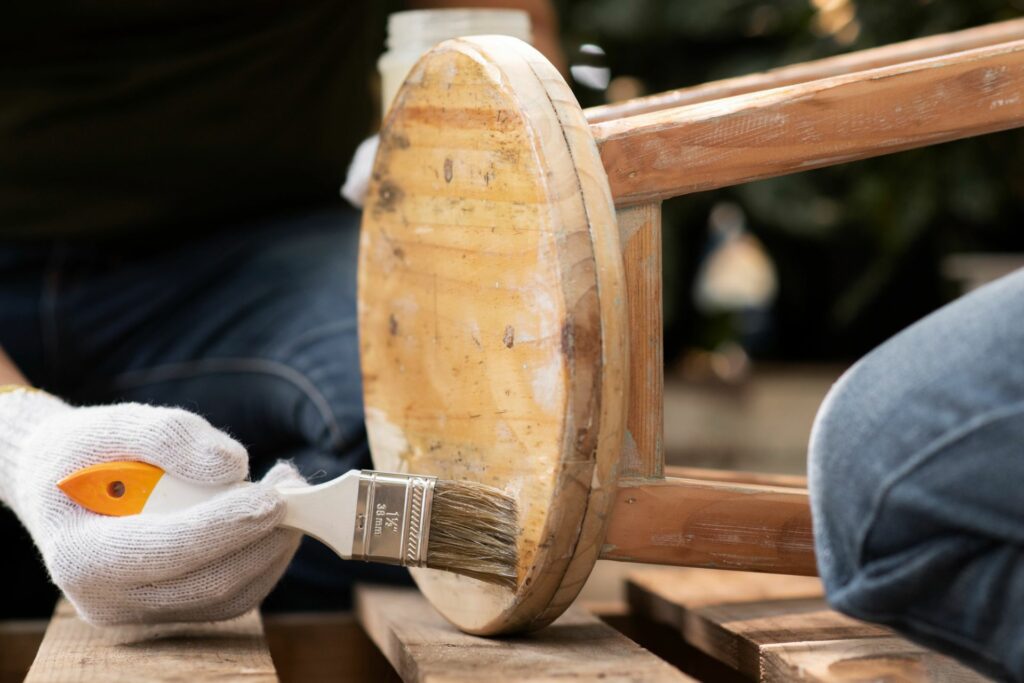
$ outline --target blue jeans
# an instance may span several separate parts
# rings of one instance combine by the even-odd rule
[[[890,625],[912,639],[953,654],[978,670],[1000,679],[1024,681],[1024,361],[1024,271],[1019,271],[960,299],[906,329],[858,362],[834,387],[821,407],[811,438],[809,473],[819,568],[832,606],[855,617]]]
[[[33,383],[76,403],[140,402],[179,406],[198,412],[248,446],[255,478],[280,458],[292,459],[306,477],[318,482],[371,464],[364,430],[356,321],[355,278],[358,243],[358,213],[337,210],[227,228],[188,243],[140,244],[114,246],[46,244],[0,246],[0,342]],[[265,604],[270,608],[295,609],[346,608],[353,579],[407,581],[404,569],[343,562],[318,542],[307,538],[281,583]],[[20,585],[31,586],[13,601],[0,602],[0,615],[45,614],[53,605],[43,568],[6,510],[0,534],[20,537],[19,567],[6,569]]]

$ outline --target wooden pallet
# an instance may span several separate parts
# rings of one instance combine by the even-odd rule
[[[822,597],[822,588],[818,579],[685,568],[656,568],[636,571],[629,576],[627,592],[631,614],[669,627],[684,641],[751,680],[767,682],[884,681],[983,681],[987,679],[949,658],[900,637],[887,628],[855,620],[829,609]]]
[[[255,611],[235,620],[216,624],[188,624],[95,628],[80,620],[67,602],[60,602],[49,623],[40,621],[0,622],[0,683],[13,683],[24,680],[33,683],[146,681],[161,682],[242,681],[246,683],[280,681],[348,683],[396,683],[401,680],[370,640],[351,613],[272,615],[262,620]]]
[[[544,681],[559,677],[581,682],[685,683],[693,680],[579,607],[572,609],[542,633],[499,641],[466,635],[451,627],[415,589],[361,588],[358,594],[358,620],[347,614],[271,616],[265,626],[256,611],[225,623],[95,628],[80,620],[68,602],[59,603],[39,644],[39,624],[9,623],[0,628],[0,683],[21,680],[33,651],[39,646],[27,678],[27,683],[174,681],[243,681],[250,683],[333,681],[386,683],[390,681],[440,682],[479,681],[484,672],[493,683]]]
[[[357,614],[310,614],[271,616],[264,623],[255,612],[229,622],[212,624],[95,628],[81,621],[66,602],[59,604],[42,637],[40,622],[0,623],[0,683],[21,680],[38,645],[27,682],[99,681],[292,681],[458,683],[487,679],[492,683],[563,680],[637,683],[703,681],[719,683],[779,682],[936,681],[978,682],[986,679],[950,659],[897,636],[888,629],[851,619],[827,609],[818,579],[698,569],[656,568],[633,570],[626,584],[627,603],[603,605],[601,619],[582,607],[574,606],[545,631],[512,638],[481,638],[462,633],[445,621],[417,590],[362,586],[357,593]]]

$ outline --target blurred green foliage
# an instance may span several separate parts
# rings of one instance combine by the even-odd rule
[[[676,199],[665,203],[666,355],[669,359],[702,339],[701,322],[688,291],[707,239],[707,219],[710,208],[722,199],[738,202],[747,214],[749,228],[766,246],[778,268],[780,288],[773,312],[774,335],[763,357],[791,360],[848,360],[858,356],[956,294],[955,288],[941,278],[940,267],[943,257],[957,251],[1024,251],[1024,233],[1018,227],[1024,217],[1024,170],[1020,165],[1024,134],[1013,131]],[[649,93],[1021,16],[1024,0],[924,0],[889,2],[848,2],[856,26],[830,35],[818,8],[806,0],[561,0],[558,4],[571,63],[583,42],[601,45],[612,77],[635,76]],[[604,93],[574,84],[583,106],[604,102]]]

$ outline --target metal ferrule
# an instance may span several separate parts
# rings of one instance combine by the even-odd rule
[[[432,499],[436,477],[382,473],[367,470],[360,473],[356,515],[356,527],[351,558],[414,567],[426,565]]]

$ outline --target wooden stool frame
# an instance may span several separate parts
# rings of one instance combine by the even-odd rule
[[[663,449],[663,373],[660,203],[663,199],[1024,126],[1024,21],[1017,20],[716,82],[581,112],[561,78],[538,53],[507,38],[481,37],[446,42],[428,54],[412,72],[385,123],[364,221],[360,268],[360,331],[370,439],[376,467],[471,478],[520,491],[533,481],[510,449],[493,452],[487,439],[496,422],[472,409],[472,400],[497,408],[486,374],[468,364],[500,373],[513,403],[529,380],[517,368],[494,360],[500,350],[527,340],[488,311],[516,302],[509,280],[481,282],[507,267],[518,282],[534,273],[558,291],[567,382],[554,387],[554,395],[576,402],[544,443],[563,443],[560,458],[535,466],[543,491],[530,504],[528,557],[522,560],[521,585],[512,598],[471,580],[420,572],[416,577],[428,598],[460,628],[481,635],[540,628],[570,605],[596,559],[809,575],[816,573],[807,491],[798,481],[704,471],[666,472]],[[487,318],[487,330],[452,343],[438,327],[439,313],[454,302]],[[449,284],[439,305],[437,261],[469,256],[491,265],[477,271],[446,262],[439,276],[481,291],[486,303]],[[451,218],[467,196],[485,247],[467,247]],[[486,170],[481,150],[506,162],[498,173]],[[435,393],[430,413],[415,406],[420,391]],[[435,228],[447,231],[441,242],[418,239]],[[452,359],[465,350],[467,380]],[[582,436],[577,444],[558,436],[570,429]],[[547,212],[525,217],[536,200]],[[433,306],[429,327],[417,313]],[[608,257],[617,226],[617,258]]]

